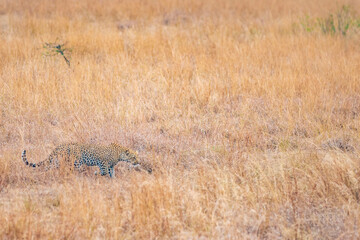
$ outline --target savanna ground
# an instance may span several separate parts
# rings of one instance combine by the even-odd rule
[[[0,239],[298,239],[356,239],[360,238],[360,34],[360,1],[302,0],[217,1],[213,0],[185,1],[167,0],[157,1],[33,0],[0,0]],[[153,164],[153,174],[129,170],[125,164],[117,164],[115,179],[93,175],[94,167],[84,173],[56,171],[36,171],[25,166],[20,157],[23,149],[28,149],[28,158],[34,162],[42,161],[56,145],[68,142],[81,142],[101,144],[116,142],[138,151],[142,161]],[[46,43],[66,43],[62,48],[72,48],[69,67],[60,54],[46,55]]]

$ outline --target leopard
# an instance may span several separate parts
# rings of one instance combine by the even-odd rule
[[[115,176],[114,167],[120,162],[125,162],[138,171],[145,170],[151,174],[153,169],[148,165],[144,163],[140,163],[138,160],[138,153],[131,150],[116,143],[112,143],[108,145],[87,144],[81,143],[65,143],[67,144],[62,144],[56,147],[47,158],[43,161],[36,163],[29,162],[26,155],[26,150],[23,150],[22,155],[22,161],[28,166],[34,168],[43,168],[47,170],[54,167],[59,169],[60,161],[64,161],[68,166],[73,167],[79,171],[85,166],[95,166],[99,167],[101,176],[109,175],[113,179]],[[94,175],[98,175],[97,171],[95,171]]]

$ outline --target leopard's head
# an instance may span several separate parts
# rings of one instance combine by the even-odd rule
[[[116,143],[111,143],[110,146],[112,149],[112,151],[116,154],[118,162],[119,161],[124,161],[133,164],[137,164],[137,153],[134,152],[129,149],[122,146]]]
[[[138,171],[144,170],[148,172],[150,175],[152,172],[153,171],[151,166],[150,165],[150,164],[142,162],[143,163],[140,163],[134,166],[135,170]]]
[[[134,152],[128,149],[127,148],[124,152],[123,158],[125,158],[127,162],[131,163],[133,166],[134,164],[134,166],[139,164],[138,159],[137,152]]]
[[[147,171],[148,173],[152,173],[152,169],[149,165],[144,163],[140,163],[138,159],[138,153],[131,150],[127,148],[125,148],[115,143],[112,143],[111,146],[117,150],[120,154],[120,161],[125,161],[129,163],[136,169],[143,169]]]
[[[125,153],[128,154],[129,159],[132,159],[130,160],[133,168],[138,171],[143,170],[147,171],[150,175],[153,171],[151,165],[142,161],[140,162],[137,157],[138,155],[136,151],[135,153],[130,150],[126,150]]]
[[[128,149],[124,151],[126,152],[125,153],[128,158],[129,161],[135,169],[135,170],[139,171],[142,170],[146,170],[150,175],[153,171],[150,165],[144,162],[139,162],[138,157],[138,156],[137,152],[132,152],[132,151]]]

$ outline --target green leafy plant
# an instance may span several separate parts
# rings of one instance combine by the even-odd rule
[[[334,13],[330,13],[326,18],[322,18],[313,19],[307,16],[299,21],[303,29],[308,32],[312,32],[318,30],[325,34],[332,34],[330,35],[340,34],[343,36],[347,35],[350,29],[360,28],[360,19],[357,19],[355,15],[355,11],[352,11],[351,7],[347,5],[343,5],[341,8]]]
[[[318,19],[318,22],[321,29],[324,34],[335,34],[336,30],[334,22],[334,19],[332,14],[330,14],[327,18],[323,19]]]
[[[68,48],[65,48],[65,44],[67,43],[61,44],[55,42],[53,43],[44,43],[43,47],[45,50],[44,56],[55,56],[59,54],[63,57],[69,67],[70,67],[70,61],[72,49]]]
[[[339,11],[337,15],[338,21],[338,31],[342,33],[341,34],[345,36],[347,31],[348,31],[349,27],[352,22],[352,19],[350,15],[350,7],[348,6],[343,6],[341,10]]]
[[[308,32],[312,32],[314,29],[314,24],[311,18],[307,15],[306,14],[305,18],[303,18],[300,22],[300,23],[304,30],[306,30]]]
[[[322,19],[318,19],[318,22],[320,26],[323,33],[328,34],[333,34],[338,33],[343,35],[345,37],[352,23],[352,17],[350,11],[350,6],[343,5],[338,11],[335,15],[331,14],[326,18]]]

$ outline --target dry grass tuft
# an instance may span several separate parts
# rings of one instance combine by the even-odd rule
[[[250,1],[212,0],[188,1],[163,0],[155,2],[134,1],[56,0],[5,0],[0,3],[0,236],[4,239],[308,239],[359,239],[360,164],[359,160],[360,140],[360,22],[358,1],[313,1],[273,0]],[[69,141],[107,144],[116,142],[136,150],[144,163],[154,168],[153,174],[128,169],[122,162],[116,166],[116,179],[93,176],[94,168],[83,173],[56,171],[42,172],[27,168],[21,161],[21,151],[27,148],[29,159],[34,162],[42,161],[56,145]],[[44,56],[43,44],[52,42],[65,43],[72,51],[69,68],[61,55]]]

